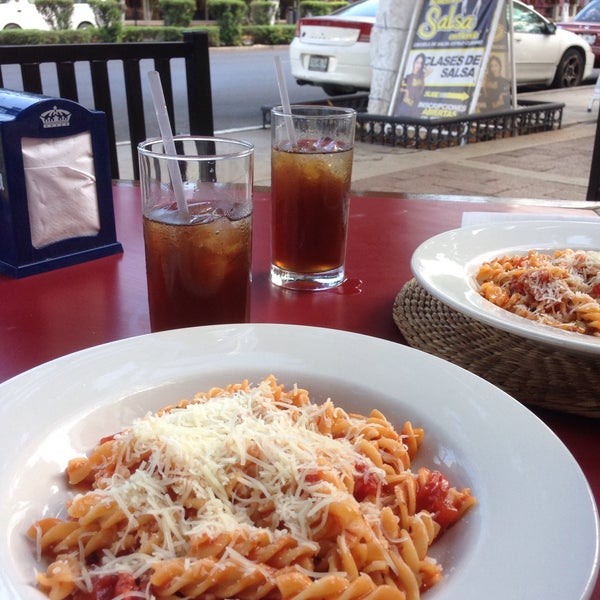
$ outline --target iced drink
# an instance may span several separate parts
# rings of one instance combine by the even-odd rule
[[[323,290],[342,284],[345,277],[345,260],[356,113],[352,109],[318,106],[293,106],[291,115],[285,115],[279,107],[271,111],[272,140],[271,155],[272,232],[271,239],[271,281],[277,285],[296,290]]]
[[[272,249],[272,263],[282,270],[308,274],[325,272],[341,268],[344,263],[347,232],[347,221],[353,150],[340,148],[337,152],[296,151],[300,148],[310,148],[314,144],[301,139],[296,150],[274,148],[272,154],[272,222],[273,226]]]
[[[153,331],[185,327],[191,325],[245,322],[249,319],[250,267],[252,229],[250,215],[233,221],[224,215],[207,221],[201,218],[191,223],[177,223],[176,212],[169,218],[168,211],[158,209],[143,218],[150,317]],[[191,214],[199,207],[191,206]]]
[[[246,142],[224,138],[188,136],[175,136],[177,155],[166,153],[162,140],[148,140],[138,146],[149,311],[152,332],[201,325],[247,322],[250,315],[252,228],[253,146]]]

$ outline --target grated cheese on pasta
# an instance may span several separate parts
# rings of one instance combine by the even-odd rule
[[[37,573],[38,585],[52,598],[83,600],[98,597],[154,599],[178,597],[219,600],[238,598],[316,600],[345,590],[347,600],[375,600],[380,587],[390,600],[414,600],[441,579],[441,568],[426,552],[440,533],[477,502],[469,491],[452,488],[442,474],[423,467],[413,474],[409,464],[424,435],[407,421],[398,433],[379,411],[372,411],[369,416],[349,414],[328,400],[320,404],[311,402],[306,391],[295,388],[285,392],[272,375],[253,388],[246,382],[207,392],[138,419],[127,429],[101,441],[87,458],[74,458],[66,469],[71,484],[88,488],[68,502],[67,519],[51,518],[35,522],[28,534],[43,555],[55,558],[44,573]]]
[[[335,501],[348,500],[350,493],[329,486],[327,494],[312,494],[315,484],[306,483],[306,475],[319,471],[319,458],[331,460],[336,470],[349,477],[356,475],[356,464],[364,464],[365,460],[346,438],[333,439],[316,432],[315,421],[332,405],[310,405],[289,410],[272,410],[272,403],[264,393],[264,387],[242,390],[228,397],[210,398],[204,402],[174,409],[162,415],[149,415],[137,421],[130,430],[120,436],[125,440],[133,440],[131,453],[140,456],[150,453],[143,466],[126,479],[116,478],[107,481],[103,493],[123,506],[136,506],[140,512],[153,511],[161,520],[165,536],[175,544],[182,543],[189,534],[215,536],[220,532],[237,530],[241,525],[251,530],[257,529],[249,513],[258,499],[268,498],[274,505],[269,528],[262,528],[270,534],[286,531],[301,540],[309,540],[307,525],[310,518]],[[202,504],[198,517],[184,524],[188,531],[183,531],[183,507],[191,498]],[[231,486],[234,481],[247,489],[248,501],[231,497]],[[383,482],[386,473],[371,464],[368,469]],[[256,477],[252,477],[244,470],[250,463],[256,468]],[[167,493],[170,488],[178,495],[176,501]]]
[[[526,256],[504,256],[495,258],[482,264],[476,278],[482,296],[493,303],[513,313],[538,322],[568,331],[596,336],[600,335],[600,251],[562,249],[550,254],[530,250]]]

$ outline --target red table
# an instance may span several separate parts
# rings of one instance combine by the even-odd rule
[[[411,254],[421,242],[435,234],[460,226],[463,211],[521,212],[552,214],[567,214],[581,211],[553,206],[549,203],[476,198],[386,195],[352,197],[346,282],[337,289],[315,293],[285,291],[269,284],[269,219],[270,197],[266,190],[255,193],[254,228],[255,232],[251,321],[256,322],[290,323],[330,327],[376,336],[400,343],[405,343],[391,318],[394,298],[411,275],[409,262]],[[139,190],[134,184],[120,183],[114,189],[117,234],[125,253],[17,280],[0,275],[0,382],[46,361],[91,346],[149,332]],[[537,413],[569,448],[587,476],[598,504],[600,500],[600,419],[591,419],[536,409]],[[592,599],[600,600],[600,587],[597,583]],[[590,209],[585,216],[595,215]]]

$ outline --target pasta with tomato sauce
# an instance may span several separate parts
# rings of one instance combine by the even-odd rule
[[[600,336],[600,251],[590,251],[566,249],[560,249],[551,254],[530,250],[526,256],[503,256],[495,258],[482,264],[476,277],[480,295],[496,305],[522,317],[564,330],[595,336]]]
[[[71,459],[67,468],[68,482],[78,490],[67,504],[67,517],[39,519],[27,532],[49,564],[37,576],[37,585],[53,600],[131,599],[348,600],[416,600],[442,578],[442,566],[429,556],[430,546],[477,502],[469,489],[455,489],[441,472],[422,467],[412,472],[410,464],[423,441],[424,432],[407,421],[398,432],[380,411],[374,410],[367,415],[348,413],[329,401],[313,403],[307,391],[294,386],[286,391],[272,375],[253,387],[247,381],[211,390],[136,420],[131,427],[102,440],[88,456]]]

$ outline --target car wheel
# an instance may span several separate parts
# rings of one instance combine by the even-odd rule
[[[5,25],[4,30],[18,30],[22,28],[17,24],[13,23],[12,23],[8,23],[10,24]]]
[[[326,85],[322,85],[322,88],[327,95],[332,96],[336,96],[355,93],[353,92],[357,91],[354,88],[334,85],[330,85],[324,84]]]
[[[553,87],[561,88],[577,86],[581,83],[584,69],[584,60],[581,54],[576,49],[569,49],[564,54],[558,66],[553,83]]]
[[[77,29],[85,29],[93,27],[93,24],[89,22],[85,21],[82,22],[77,25]]]

